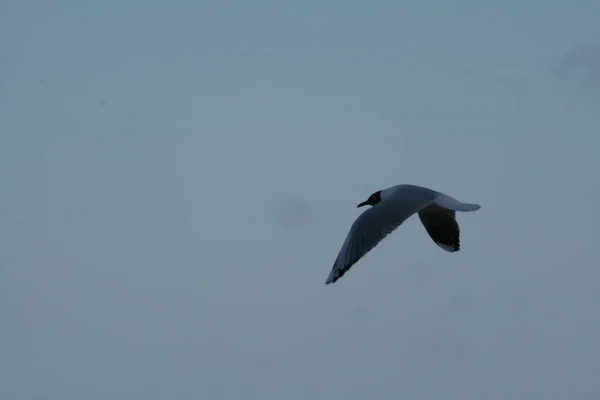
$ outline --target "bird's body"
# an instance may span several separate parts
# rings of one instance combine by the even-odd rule
[[[460,230],[455,218],[455,211],[465,212],[476,211],[481,207],[477,204],[464,203],[440,192],[419,186],[404,184],[400,184],[373,193],[366,202],[360,203],[358,207],[365,205],[373,206],[358,216],[351,227],[337,257],[325,284],[333,283],[339,279],[357,262],[383,239],[398,227],[413,214],[418,213],[420,219],[432,240],[440,247],[449,252],[457,252],[460,248]]]

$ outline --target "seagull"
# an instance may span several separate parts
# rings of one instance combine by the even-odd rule
[[[381,241],[411,216],[417,213],[428,234],[435,243],[445,251],[453,253],[460,250],[460,229],[455,217],[455,211],[466,212],[476,211],[481,208],[479,204],[465,203],[457,200],[443,193],[424,187],[407,184],[400,184],[385,189],[379,190],[370,195],[366,201],[360,203],[357,207],[368,205],[372,206],[359,215],[351,227],[344,241],[325,284],[330,284],[335,282],[343,276],[346,272]]]

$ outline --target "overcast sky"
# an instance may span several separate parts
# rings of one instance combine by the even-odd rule
[[[136,0],[77,1],[2,0],[0,8],[0,400],[298,399],[355,400],[409,399],[422,400],[593,400],[600,398],[600,262],[597,250],[600,237],[600,42],[600,1],[446,1],[174,1]],[[416,216],[406,222],[333,285],[323,285],[347,231],[362,210],[355,206],[376,190],[400,183],[420,184],[483,207],[475,213],[460,213],[461,252],[449,255],[434,244]]]

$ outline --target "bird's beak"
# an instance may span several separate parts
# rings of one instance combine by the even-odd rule
[[[357,205],[357,208],[367,205],[367,201],[363,201],[365,202],[362,202]]]

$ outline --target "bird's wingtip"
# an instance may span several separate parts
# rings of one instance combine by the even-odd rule
[[[335,277],[334,271],[332,271],[325,282],[324,285],[328,285],[334,283],[337,279],[336,275]]]

